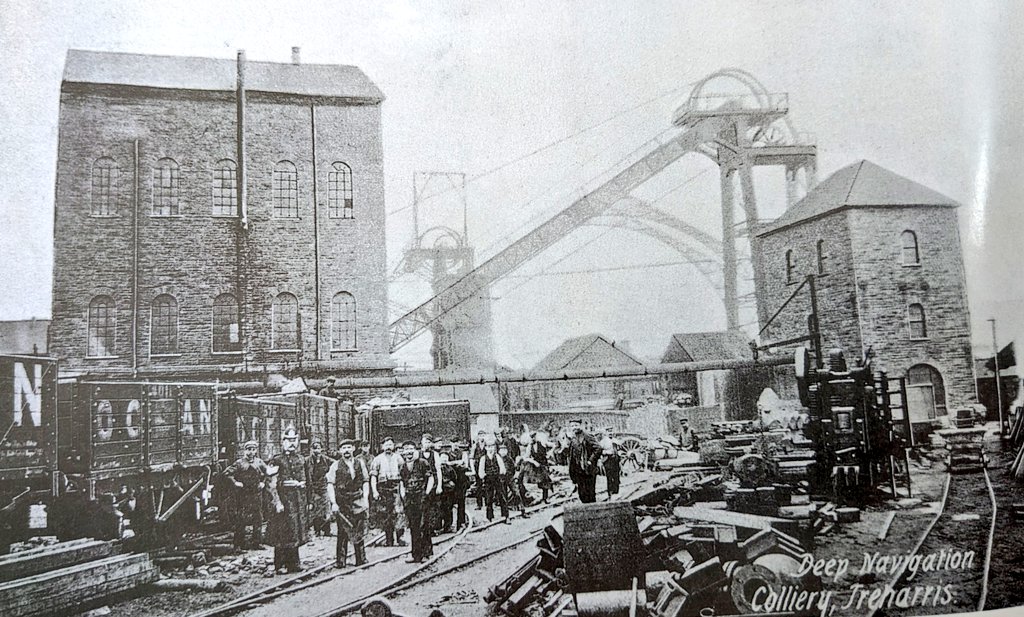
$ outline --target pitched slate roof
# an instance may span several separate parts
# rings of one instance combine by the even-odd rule
[[[774,221],[761,226],[756,235],[760,236],[846,208],[856,207],[957,206],[955,201],[935,191],[866,160],[862,160],[837,171],[820,183],[805,196]]]
[[[588,364],[585,368],[599,368],[611,366],[625,366],[642,365],[642,362],[613,344],[597,333],[568,339],[560,345],[534,366],[533,370],[539,372],[558,371],[564,369],[580,359],[587,359],[587,355],[596,357],[600,354],[604,354],[605,359],[596,364]],[[583,368],[581,365],[573,368]]]
[[[63,79],[64,84],[87,84],[143,87],[165,89],[210,91],[232,91],[236,90],[237,66],[236,60],[198,57],[150,55],[128,53],[68,50]],[[345,98],[364,103],[380,103],[384,98],[382,92],[358,67],[345,65],[301,64],[247,61],[245,78],[247,91],[272,93]]]
[[[683,333],[673,335],[661,361],[667,363],[722,360],[727,359],[751,359],[751,352],[747,338],[739,331],[713,331],[711,332]]]

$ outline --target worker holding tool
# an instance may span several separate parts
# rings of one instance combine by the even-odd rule
[[[326,475],[327,485],[326,491],[332,514],[338,522],[335,567],[340,568],[346,567],[348,543],[352,543],[356,567],[366,564],[365,539],[370,485],[370,475],[363,461],[355,456],[355,445],[353,440],[347,439],[340,443],[340,458],[332,464]]]

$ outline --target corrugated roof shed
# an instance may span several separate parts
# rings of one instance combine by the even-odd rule
[[[215,91],[235,91],[237,77],[236,60],[180,56],[169,56],[78,50],[68,50],[63,79],[64,84],[88,84],[184,90]],[[345,65],[301,64],[248,61],[246,65],[246,91],[310,96],[337,97],[363,103],[380,103],[384,98],[382,92],[358,67]]]
[[[618,348],[611,342],[599,334],[591,334],[570,339],[564,342],[551,352],[532,369],[539,372],[558,371],[569,367],[576,368],[598,368],[616,366],[626,366],[643,365],[640,361],[628,353]]]
[[[751,359],[751,351],[748,340],[742,333],[735,331],[715,331],[711,332],[683,333],[673,335],[661,361],[667,363],[722,360],[727,359]]]
[[[837,171],[819,184],[803,198],[773,222],[765,224],[758,230],[757,235],[762,236],[807,220],[813,219],[838,210],[854,207],[937,206],[954,207],[958,205],[955,201],[935,191],[866,160],[862,160]]]
[[[0,353],[17,354],[29,354],[38,353],[43,354],[47,352],[48,329],[51,320],[34,319],[30,320],[0,321]]]

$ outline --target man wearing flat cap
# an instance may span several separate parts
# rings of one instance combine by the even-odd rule
[[[427,461],[419,456],[414,441],[406,441],[403,445],[403,456],[405,461],[400,470],[402,481],[400,489],[411,537],[411,556],[408,562],[419,563],[432,555],[432,534],[429,522],[425,515],[425,502],[428,495],[435,494],[436,480],[435,471]]]
[[[338,523],[338,530],[336,546],[336,567],[342,568],[346,567],[348,545],[351,541],[356,567],[366,563],[365,540],[370,484],[370,475],[362,461],[355,456],[355,442],[347,438],[340,443],[340,458],[332,464],[327,474],[327,495],[331,510]]]
[[[237,549],[261,548],[263,519],[262,506],[262,494],[267,476],[267,466],[258,456],[258,442],[250,440],[244,443],[242,456],[224,471],[224,475],[234,489],[231,493],[231,500],[234,528],[234,544]],[[251,540],[246,541],[246,528],[252,526]]]
[[[403,536],[405,524],[405,516],[400,495],[401,469],[404,463],[402,455],[396,452],[394,439],[389,436],[381,440],[382,452],[374,458],[370,466],[371,494],[378,524],[385,534],[385,546],[404,546]]]
[[[275,512],[270,519],[267,530],[268,541],[274,546],[274,570],[279,573],[301,571],[298,548],[309,541],[306,495],[306,488],[309,482],[305,461],[298,451],[299,436],[294,428],[289,427],[282,436],[282,452],[274,457],[270,463],[270,492]]]

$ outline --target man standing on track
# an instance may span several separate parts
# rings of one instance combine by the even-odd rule
[[[402,482],[400,489],[411,536],[411,555],[407,562],[418,563],[432,555],[432,535],[429,521],[424,515],[426,497],[435,492],[435,474],[429,463],[418,455],[414,441],[405,441],[403,445],[403,456],[405,461],[400,470]]]
[[[487,440],[485,457],[481,458],[477,465],[478,478],[484,490],[486,503],[486,513],[488,521],[492,521],[494,517],[494,502],[498,501],[504,521],[509,524],[509,513],[504,481],[505,476],[510,472],[503,459],[498,453],[496,443],[491,439]]]
[[[310,454],[306,461],[309,483],[307,489],[307,499],[310,506],[310,519],[314,532],[317,536],[330,535],[331,514],[327,497],[327,486],[326,475],[334,460],[323,453],[322,444],[318,441],[313,441]]]
[[[234,490],[230,492],[234,526],[234,546],[240,549],[261,548],[263,519],[262,506],[262,495],[267,474],[267,467],[257,455],[259,444],[255,441],[247,441],[243,447],[243,456],[224,471],[224,477],[233,483]],[[253,528],[251,541],[246,542],[246,529],[249,525]]]
[[[476,509],[481,510],[484,505],[484,498],[485,490],[478,478],[478,464],[481,459],[486,453],[486,441],[487,433],[482,430],[478,430],[476,441],[472,444],[469,454],[469,468],[471,477],[474,479],[475,489]]]
[[[582,503],[594,503],[596,499],[596,477],[598,461],[601,455],[601,449],[594,437],[583,431],[581,422],[577,419],[570,421],[570,439],[568,451],[568,463],[570,479],[576,486]]]
[[[425,499],[423,516],[424,524],[432,529],[436,528],[440,517],[442,493],[442,474],[441,461],[434,449],[433,436],[427,432],[421,436],[421,458],[427,462],[434,476],[434,491],[428,494]]]
[[[401,539],[404,533],[404,515],[400,496],[401,468],[404,462],[402,456],[396,452],[394,440],[390,437],[385,437],[382,443],[382,452],[373,459],[370,468],[370,478],[374,508],[378,514],[380,527],[385,532],[385,546],[404,546],[405,542]]]
[[[275,512],[270,519],[267,531],[268,540],[274,547],[274,566],[276,573],[300,572],[299,547],[308,542],[308,529],[306,495],[306,487],[308,483],[305,461],[297,452],[299,437],[295,429],[289,427],[282,436],[282,452],[271,460],[269,472],[271,479],[269,488]]]
[[[350,540],[353,546],[356,567],[366,564],[364,537],[366,533],[366,524],[370,486],[369,473],[361,460],[354,456],[355,448],[353,441],[346,439],[341,442],[339,460],[333,463],[326,475],[327,487],[326,495],[331,507],[331,511],[338,522],[335,567],[342,568],[346,567],[347,550]]]

